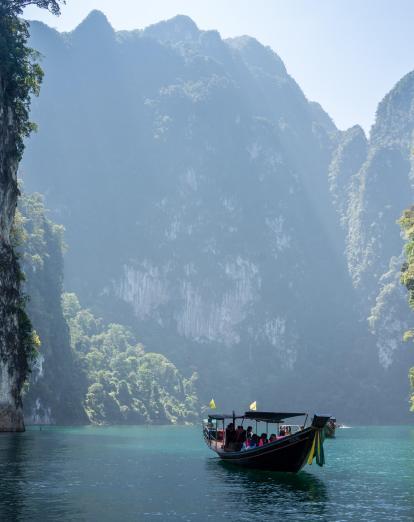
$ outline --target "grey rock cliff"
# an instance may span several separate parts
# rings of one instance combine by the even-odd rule
[[[46,201],[57,220],[65,225],[70,249],[66,260],[68,289],[76,291],[88,307],[98,310],[109,321],[127,323],[147,345],[156,344],[183,371],[199,371],[200,398],[210,400],[211,389],[220,390],[222,408],[234,406],[235,389],[241,404],[249,404],[251,397],[274,408],[273,396],[291,407],[303,407],[304,395],[308,405],[364,422],[404,415],[404,393],[388,389],[383,384],[385,370],[367,320],[377,294],[376,279],[389,270],[390,257],[401,253],[399,238],[393,239],[392,220],[399,216],[381,198],[391,197],[390,189],[376,164],[387,165],[387,151],[368,150],[367,140],[359,127],[341,134],[319,104],[309,102],[276,53],[248,36],[223,41],[216,31],[202,31],[187,17],[176,17],[141,31],[114,33],[101,15],[93,14],[78,30],[62,35],[37,22],[31,26],[32,44],[43,53],[46,78],[39,102],[34,109],[41,130],[31,141],[25,159],[28,188],[46,193]],[[358,305],[356,283],[367,277],[370,298]],[[369,269],[378,257],[378,275]],[[384,341],[382,353],[391,353],[390,344]],[[380,332],[395,331],[387,322]],[[99,40],[94,37],[94,26],[99,30]]]
[[[21,390],[27,371],[26,356],[20,339],[22,316],[22,301],[20,283],[20,270],[16,256],[11,243],[11,231],[16,207],[18,192],[16,175],[18,164],[16,152],[15,133],[13,114],[5,99],[5,81],[0,74],[0,431],[23,431],[24,427],[21,394]]]

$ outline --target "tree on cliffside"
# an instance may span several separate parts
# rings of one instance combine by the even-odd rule
[[[408,291],[408,302],[411,309],[414,310],[414,206],[409,209],[405,210],[399,222],[404,233],[406,240],[405,250],[406,260],[401,269],[401,281],[406,287]],[[411,411],[414,411],[414,367],[412,367],[409,372],[409,377],[412,391],[411,400]],[[411,329],[404,333],[404,340],[414,340],[414,330]]]
[[[0,431],[24,431],[21,391],[27,375],[30,359],[34,350],[34,339],[30,321],[25,311],[25,300],[21,291],[21,272],[11,240],[11,232],[19,193],[17,183],[17,169],[24,150],[24,138],[28,136],[35,126],[29,121],[30,96],[38,93],[42,75],[41,67],[35,62],[36,53],[26,45],[29,35],[27,22],[19,18],[24,8],[32,4],[59,14],[59,0],[0,0]]]

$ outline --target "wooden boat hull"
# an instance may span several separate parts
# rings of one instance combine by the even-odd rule
[[[210,442],[209,446],[222,460],[236,465],[260,469],[283,472],[291,472],[296,473],[305,465],[312,446],[313,441],[317,431],[312,426],[300,432],[286,437],[279,440],[265,445],[261,447],[244,451],[226,451],[217,444]]]

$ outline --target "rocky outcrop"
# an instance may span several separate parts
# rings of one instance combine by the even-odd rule
[[[24,427],[22,406],[21,391],[26,375],[27,369],[25,346],[26,329],[31,328],[24,311],[24,303],[21,293],[21,275],[18,261],[11,243],[11,233],[18,196],[17,178],[18,156],[16,148],[16,132],[12,110],[6,100],[6,83],[0,72],[0,431],[23,431]]]
[[[408,388],[407,371],[414,361],[411,350],[403,345],[403,333],[412,322],[411,313],[406,302],[406,292],[400,282],[400,272],[404,257],[402,253],[403,242],[397,222],[403,210],[411,205],[414,199],[413,180],[414,87],[414,73],[412,72],[399,81],[379,105],[375,124],[372,128],[370,139],[366,139],[362,130],[356,126],[341,134],[329,171],[330,188],[341,225],[344,231],[344,249],[361,316],[367,322],[375,344],[376,358],[384,371],[383,388],[393,382],[395,391],[399,386],[402,399],[408,402]],[[388,397],[393,397],[395,392],[391,391]]]

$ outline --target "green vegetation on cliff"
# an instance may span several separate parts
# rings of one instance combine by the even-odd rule
[[[409,209],[405,210],[399,222],[404,233],[406,241],[405,250],[406,260],[401,269],[401,281],[408,291],[408,302],[410,307],[414,312],[414,206]],[[410,401],[411,403],[411,411],[414,411],[414,366],[409,371],[409,376],[412,392]],[[414,330],[405,331],[404,340],[414,340]]]
[[[24,7],[32,4],[49,10],[56,14],[59,12],[59,0],[0,0],[0,391],[0,431],[24,431],[21,391],[29,369],[29,364],[37,344],[25,307],[25,300],[21,288],[22,276],[16,254],[13,247],[11,234],[19,192],[17,184],[17,170],[24,148],[24,138],[28,136],[35,126],[29,120],[30,96],[38,94],[43,73],[36,61],[36,53],[27,45],[28,37],[28,23],[20,18]]]
[[[171,362],[159,353],[146,353],[143,346],[137,341],[131,331],[119,324],[111,324],[107,325],[88,310],[82,309],[76,295],[72,293],[65,293],[63,297],[63,310],[70,329],[72,346],[80,362],[87,384],[85,400],[85,408],[91,422],[99,424],[115,423],[120,424],[161,423],[192,421],[197,419],[198,403],[195,388],[196,374],[189,379],[185,379]]]
[[[27,307],[28,313],[35,329],[38,350],[24,398],[25,420],[31,424],[77,424],[90,422],[100,424],[126,424],[183,422],[196,420],[198,414],[198,404],[195,386],[196,374],[190,379],[185,379],[171,362],[164,356],[154,353],[146,353],[127,328],[118,324],[107,325],[88,310],[82,309],[75,294],[63,294],[63,272],[64,228],[48,219],[41,194],[22,194],[14,223],[14,245],[20,253],[20,259],[25,278],[24,290],[29,297]]]
[[[88,422],[82,407],[82,391],[78,385],[79,369],[76,365],[70,345],[69,329],[62,313],[61,298],[63,287],[63,252],[64,248],[63,237],[64,229],[47,218],[42,196],[38,194],[22,194],[15,218],[15,236],[20,254],[21,264],[25,277],[24,291],[28,296],[27,311],[40,343],[37,357],[32,367],[28,389],[24,398],[24,410],[26,422],[31,423],[77,424]]]

